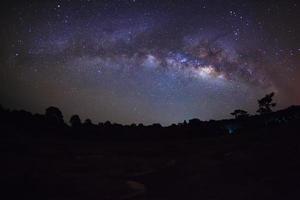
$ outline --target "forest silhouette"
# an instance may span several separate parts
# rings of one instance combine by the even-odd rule
[[[138,138],[142,139],[153,138],[184,137],[192,136],[197,137],[211,137],[253,131],[262,128],[271,128],[284,125],[291,128],[299,122],[300,116],[300,106],[292,106],[286,109],[273,112],[272,108],[277,105],[273,101],[274,93],[272,92],[257,101],[258,105],[257,115],[250,115],[248,112],[241,109],[237,109],[230,113],[235,118],[233,119],[202,121],[196,118],[176,124],[164,127],[158,123],[150,125],[136,124],[124,125],[108,121],[95,124],[89,119],[82,121],[78,115],[71,116],[70,120],[65,120],[62,113],[58,107],[51,106],[46,109],[44,114],[35,114],[22,110],[10,110],[0,107],[1,129],[10,131],[3,131],[2,134],[9,136],[23,132],[28,135],[36,136],[57,135],[66,135],[88,137],[92,137],[97,136],[117,139],[119,137]],[[43,135],[40,134],[42,130]]]

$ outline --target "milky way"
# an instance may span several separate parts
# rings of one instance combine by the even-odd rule
[[[151,123],[158,122],[165,125],[182,121],[189,118],[212,119],[227,118],[232,110],[242,108],[254,113],[257,107],[256,100],[268,92],[274,91],[280,107],[300,103],[299,77],[300,69],[299,6],[296,1],[277,2],[273,1],[222,1],[218,0],[208,1],[144,1],[138,0],[100,1],[86,0],[88,1],[15,2],[11,1],[2,8],[1,25],[1,79],[0,93],[3,106],[15,109],[25,109],[34,112],[42,112],[47,106],[54,105],[60,107],[65,114],[66,120],[73,114],[78,114],[83,118],[89,117],[95,122],[108,120],[121,123]]]

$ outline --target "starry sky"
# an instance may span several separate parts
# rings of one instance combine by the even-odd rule
[[[257,108],[257,99],[272,91],[276,93],[275,99],[278,103],[278,109],[294,104],[300,104],[300,2],[293,0],[271,1],[229,0],[168,1],[160,0],[131,0],[105,1],[85,0],[27,1],[1,1],[0,60],[0,102],[4,107],[42,113],[50,105],[59,107],[64,114],[66,122],[72,114],[79,114],[82,119],[89,118],[96,122],[108,120],[124,124],[137,123],[150,124],[156,122],[166,125],[181,122],[186,119],[197,118],[203,120],[227,118],[234,109],[244,109],[254,114]]]

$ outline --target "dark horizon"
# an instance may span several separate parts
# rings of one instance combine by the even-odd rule
[[[257,117],[261,116],[263,119],[265,114],[273,115],[279,113],[284,112],[291,109],[292,110],[300,108],[300,105],[291,105],[285,108],[281,109],[275,108],[277,106],[277,102],[274,102],[275,93],[271,93],[266,95],[262,98],[257,100],[257,109],[255,113],[250,113],[247,111],[239,108],[234,110],[228,114],[232,117],[217,119],[213,119],[205,120],[197,118],[184,119],[183,121],[177,122],[172,123],[167,125],[156,122],[148,124],[136,122],[133,122],[128,124],[124,124],[114,121],[107,120],[101,121],[92,121],[89,117],[85,118],[81,118],[81,116],[76,113],[69,117],[64,115],[60,108],[53,106],[49,106],[45,109],[43,113],[33,113],[30,111],[22,109],[19,110],[15,109],[10,109],[0,104],[0,110],[7,112],[25,112],[33,116],[42,116],[47,115],[47,109],[53,109],[57,112],[61,113],[61,118],[65,124],[73,126],[71,121],[74,116],[78,117],[78,119],[82,124],[87,123],[95,125],[104,125],[106,122],[112,125],[129,126],[147,126],[158,125],[162,127],[170,127],[179,125],[180,126],[184,124],[189,123],[192,121],[204,122],[205,123],[213,121],[221,121],[242,119],[243,120],[249,120],[253,117]],[[269,102],[260,104],[261,99],[269,98]],[[283,116],[276,116],[280,118]],[[265,110],[261,110],[262,107]]]

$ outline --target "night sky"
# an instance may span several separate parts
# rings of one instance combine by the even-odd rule
[[[23,109],[33,112],[43,113],[46,108],[52,105],[61,108],[67,122],[71,114],[79,114],[82,119],[89,118],[96,122],[108,120],[124,124],[137,123],[149,124],[156,122],[166,125],[180,122],[186,119],[197,118],[203,120],[227,118],[234,109],[244,109],[254,114],[257,108],[257,99],[272,91],[276,92],[277,109],[300,103],[300,4],[297,0],[267,1],[203,0],[193,1],[133,0],[105,1],[83,0],[77,1],[68,0],[64,1],[15,1],[1,2],[0,61],[0,102],[4,107],[14,109]]]

